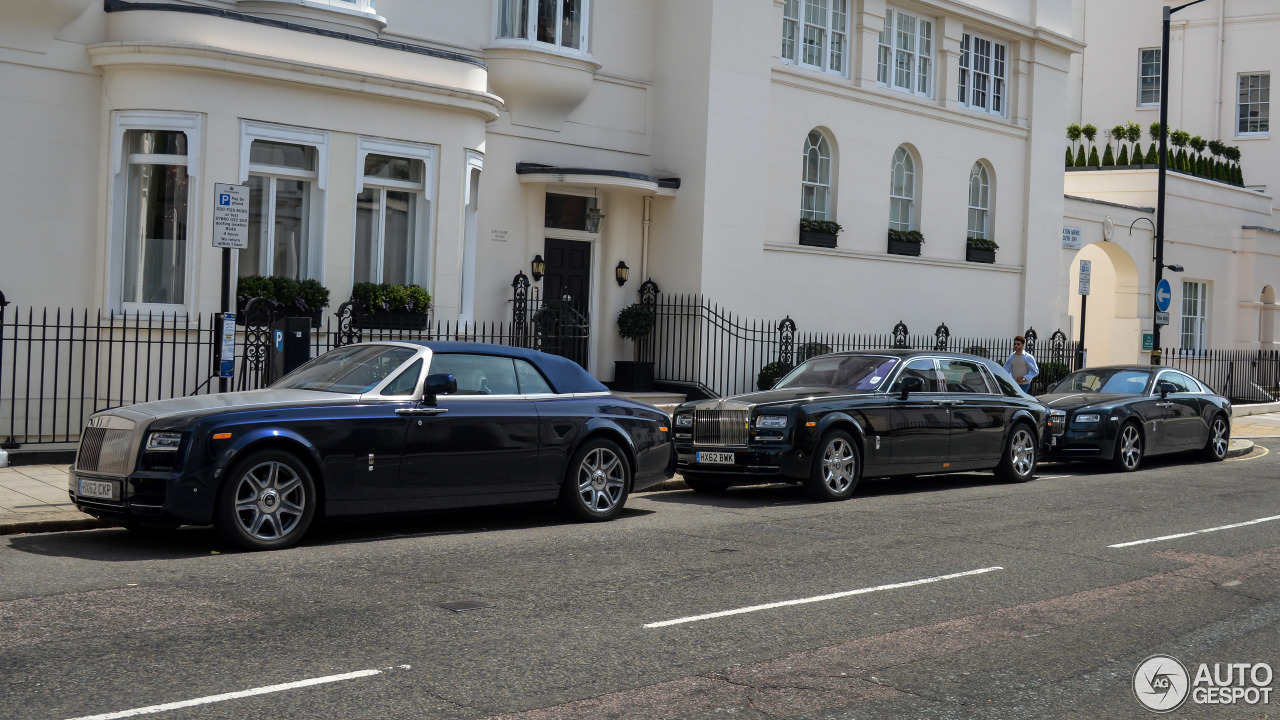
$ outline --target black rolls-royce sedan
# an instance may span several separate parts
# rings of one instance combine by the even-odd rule
[[[265,390],[187,397],[111,409],[89,417],[69,479],[70,498],[82,511],[135,528],[212,523],[226,542],[248,549],[284,548],[297,542],[316,518],[397,513],[474,506],[556,500],[571,517],[589,521],[610,519],[620,512],[629,494],[672,477],[675,465],[667,414],[655,408],[615,395],[571,360],[530,350],[488,344],[430,341],[365,343],[335,349],[306,364]]]
[[[1194,377],[1172,368],[1160,368],[1147,365],[1123,365],[1091,368],[1074,372],[1061,380],[1039,399],[1049,407],[1052,415],[1065,423],[1065,433],[1051,449],[1050,458],[1057,460],[1095,459],[1109,461],[1120,471],[1136,471],[1145,456],[1196,450],[1209,460],[1221,460],[1226,457],[1230,435],[1231,402],[1226,398],[1214,393]]]
[[[1044,406],[1021,391],[1000,364],[977,356],[942,352],[888,350],[839,353],[810,358],[786,375],[770,390],[721,399],[683,403],[675,409],[673,427],[680,473],[694,491],[720,491],[735,482],[773,480],[802,484],[808,495],[821,501],[850,498],[860,478],[995,469],[1001,478],[1020,482],[1032,478],[1042,446],[1048,441],[1048,413]]]

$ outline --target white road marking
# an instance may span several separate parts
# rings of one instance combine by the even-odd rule
[[[1063,478],[1076,477],[1073,475],[1059,475],[1055,476],[1037,476],[1033,479],[1038,480],[1059,479]]]
[[[879,591],[890,590],[933,583],[968,576],[976,575],[1004,569],[1003,567],[996,566],[934,577],[884,585],[794,600],[783,601],[663,621],[646,624],[644,628],[657,628],[784,607],[832,600]]]
[[[1224,530],[1248,526],[1271,521],[1280,520],[1280,515],[1233,524],[1176,534],[1128,542],[1109,545],[1108,548],[1120,548],[1181,538]]]
[[[75,718],[70,720],[113,720],[163,712],[171,710],[284,691],[293,689],[378,675],[393,668],[364,670],[256,688],[200,698],[109,713]],[[399,665],[398,669],[410,669],[410,665]]]

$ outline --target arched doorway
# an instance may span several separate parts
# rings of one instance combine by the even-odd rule
[[[1138,314],[1139,300],[1137,267],[1128,253],[1117,244],[1103,241],[1086,245],[1073,258],[1069,272],[1068,291],[1073,340],[1079,340],[1081,313],[1081,298],[1079,291],[1080,260],[1088,260],[1091,264],[1091,285],[1085,320],[1085,347],[1088,351],[1087,364],[1091,366],[1140,362],[1142,358],[1142,332]]]

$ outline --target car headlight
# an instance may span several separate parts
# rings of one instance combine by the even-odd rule
[[[675,417],[674,424],[676,427],[683,428],[690,428],[693,424],[693,415],[687,413],[685,414],[680,414]]]
[[[1100,414],[1092,413],[1086,414],[1079,414],[1074,417],[1074,422],[1077,424],[1090,424],[1100,422],[1101,418]]]
[[[175,452],[179,449],[182,438],[182,434],[178,432],[151,432],[148,437],[145,448],[146,452]]]
[[[781,429],[787,427],[788,421],[788,417],[779,415],[761,415],[756,418],[755,427],[761,429]]]

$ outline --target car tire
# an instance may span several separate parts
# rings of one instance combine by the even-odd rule
[[[267,550],[288,548],[296,544],[307,531],[315,515],[318,498],[310,471],[296,455],[285,450],[269,449],[254,453],[235,464],[219,491],[215,513],[215,527],[221,539],[232,546],[248,550]]]
[[[733,483],[729,480],[710,478],[703,476],[696,475],[682,474],[683,480],[688,487],[695,492],[706,494],[717,494],[725,492]]]
[[[559,500],[560,507],[566,515],[576,520],[594,522],[610,520],[620,513],[627,499],[631,485],[631,471],[627,458],[619,446],[613,440],[598,438],[586,442],[574,455],[569,464]]]
[[[1137,470],[1141,464],[1144,453],[1144,440],[1142,430],[1138,423],[1131,421],[1121,426],[1115,442],[1115,449],[1112,464],[1115,469],[1122,472],[1131,472]]]
[[[812,461],[810,474],[803,484],[804,490],[810,498],[821,501],[845,500],[852,496],[860,476],[860,457],[857,446],[852,436],[848,432],[841,430],[832,430],[823,435],[816,448]]]
[[[997,478],[1007,482],[1025,482],[1033,479],[1038,460],[1037,444],[1033,427],[1021,422],[1014,425],[1007,439],[1000,463],[995,470]]]
[[[1212,461],[1221,461],[1226,458],[1230,440],[1230,424],[1224,415],[1219,414],[1214,417],[1210,424],[1210,434],[1203,452],[1205,459]]]

